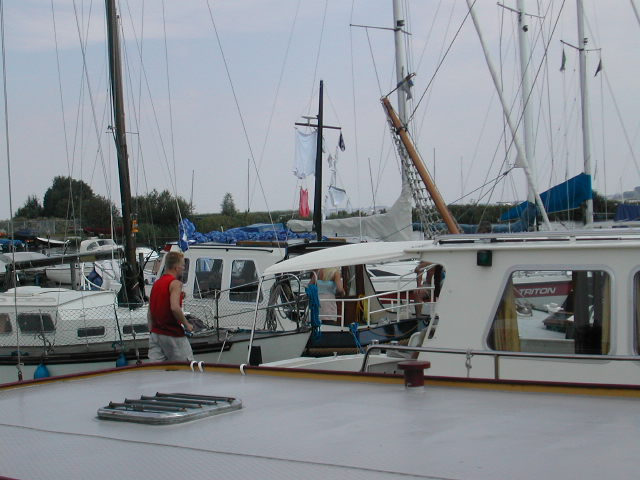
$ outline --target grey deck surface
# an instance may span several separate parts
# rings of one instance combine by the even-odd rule
[[[141,370],[0,391],[0,475],[22,479],[78,478],[194,479],[217,478],[250,479],[329,479],[428,478],[464,479],[637,478],[640,462],[640,402],[634,399],[495,392],[467,389],[431,387],[419,392],[406,391],[401,385],[273,377],[251,374],[173,372]],[[97,420],[96,410],[110,402],[160,391],[232,396],[244,401],[241,410],[180,425],[154,426]]]

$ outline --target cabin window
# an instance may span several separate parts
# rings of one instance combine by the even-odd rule
[[[222,282],[223,262],[221,259],[205,258],[197,258],[195,268],[195,277],[193,291],[193,297],[197,299],[210,298],[215,298],[217,292],[222,289]]]
[[[258,287],[258,277],[256,267],[254,262],[250,260],[234,260],[232,264],[232,268],[230,288],[230,300],[240,302],[255,302],[257,297]],[[262,294],[260,294],[260,301],[262,301]]]
[[[105,329],[104,325],[99,327],[95,327],[79,328],[77,331],[77,335],[79,338],[94,337],[99,337],[105,335]]]
[[[0,313],[0,334],[7,333],[11,333],[12,331],[12,326],[9,315],[5,313]]]
[[[516,271],[510,277],[502,294],[488,338],[488,345],[492,350],[541,353],[605,355],[610,349],[611,303],[611,283],[609,275],[602,271]]]
[[[21,333],[31,334],[44,333],[50,333],[55,331],[55,326],[50,314],[46,313],[20,313],[18,316],[18,323]]]
[[[143,333],[149,333],[149,328],[148,326],[145,322],[144,324],[124,325],[122,328],[122,333],[126,335],[131,335],[133,330],[136,334]]]

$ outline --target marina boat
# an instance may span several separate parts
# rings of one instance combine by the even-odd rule
[[[350,355],[320,359],[301,358],[273,364],[278,366],[343,371],[398,372],[397,364],[408,356],[430,362],[429,377],[505,380],[524,382],[556,382],[563,385],[580,384],[614,387],[618,385],[640,386],[639,316],[640,266],[635,260],[640,252],[640,231],[608,231],[544,232],[523,234],[443,236],[432,241],[353,245],[315,253],[275,265],[264,272],[268,275],[304,271],[310,264],[325,266],[359,263],[365,259],[377,263],[415,258],[442,265],[445,275],[441,290],[432,306],[430,323],[424,333],[415,335],[411,342],[415,347],[369,345],[366,355]],[[530,272],[537,277],[548,276],[556,278],[566,275],[570,278],[566,294],[546,312],[522,309],[516,279],[526,277]]]
[[[306,326],[311,324],[308,314],[308,299],[306,291],[311,275],[259,279],[268,268],[288,258],[301,258],[321,249],[331,250],[345,242],[298,242],[291,244],[280,242],[241,242],[233,245],[212,243],[192,244],[185,253],[186,273],[184,279],[185,309],[205,323],[220,328],[257,330],[272,329],[289,331],[298,329],[301,319]],[[406,341],[412,334],[425,328],[428,322],[428,316],[416,316],[412,296],[415,289],[415,273],[412,284],[401,291],[376,293],[366,266],[363,264],[343,267],[342,272],[346,293],[344,297],[336,299],[338,318],[327,318],[320,315],[317,333],[310,338],[305,353],[315,355],[330,355],[336,353],[354,353],[372,342]],[[320,303],[334,300],[319,299]],[[173,245],[171,249],[177,250],[179,246]]]
[[[147,308],[131,309],[118,306],[115,292],[85,292],[57,288],[19,287],[0,294],[0,384],[17,380],[62,375],[77,372],[102,369],[147,361],[148,339]],[[301,324],[299,328],[286,331],[276,328],[268,330],[260,328],[254,333],[251,352],[249,346],[251,331],[247,329],[218,328],[213,325],[201,324],[201,328],[189,338],[196,359],[210,363],[240,364],[250,362],[274,361],[301,355],[310,335],[310,330]]]

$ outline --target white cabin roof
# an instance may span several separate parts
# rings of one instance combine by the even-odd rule
[[[311,479],[381,479],[412,478],[483,479],[512,478],[537,480],[543,478],[636,478],[640,451],[637,433],[640,429],[640,406],[637,399],[539,393],[510,392],[426,385],[424,390],[409,391],[400,383],[382,383],[366,378],[355,381],[322,378],[274,376],[249,370],[245,376],[237,370],[169,371],[161,367],[149,371],[140,369],[0,391],[0,474],[13,478],[28,479],[187,478],[191,480],[225,478],[243,480],[297,478]],[[107,404],[158,392],[228,396],[241,399],[243,409],[187,423],[167,426],[133,424],[97,419],[97,410]]]
[[[62,288],[44,288],[36,286],[25,286],[14,289],[10,289],[0,294],[0,308],[15,305],[26,307],[66,307],[77,308],[110,305],[115,303],[115,293],[110,291],[79,291]]]
[[[279,263],[264,270],[265,276],[274,274],[331,267],[375,263],[412,258],[416,256],[406,252],[410,249],[415,249],[426,243],[431,244],[433,242],[422,242],[411,241],[407,242],[378,242],[344,245],[308,253]]]

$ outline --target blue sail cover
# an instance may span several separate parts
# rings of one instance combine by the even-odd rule
[[[244,227],[233,228],[226,231],[212,231],[204,234],[196,231],[195,225],[189,219],[184,219],[180,222],[179,229],[183,241],[185,234],[189,244],[197,243],[212,242],[232,244],[241,241],[284,241],[292,239],[303,239],[316,240],[316,233],[295,233],[290,230],[286,229],[282,223],[272,224],[255,224]]]
[[[636,204],[619,204],[617,207],[614,221],[631,221],[640,220],[640,205]]]
[[[551,213],[578,208],[586,200],[592,198],[592,187],[590,175],[582,173],[540,194],[541,199],[547,213]],[[504,213],[499,219],[502,221],[517,219],[521,219],[526,210],[532,206],[529,202],[525,201]]]

